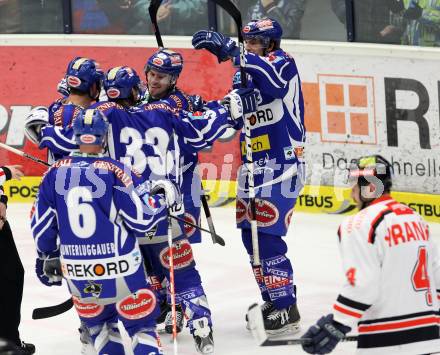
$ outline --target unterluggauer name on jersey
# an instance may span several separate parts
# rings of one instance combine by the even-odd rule
[[[60,251],[63,256],[110,256],[115,254],[115,247],[114,243],[103,243],[99,244],[77,245],[64,244],[60,246]]]

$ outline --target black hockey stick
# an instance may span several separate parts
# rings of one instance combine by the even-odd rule
[[[254,337],[258,341],[259,346],[276,346],[293,345],[306,344],[312,341],[310,338],[279,339],[270,339],[265,331],[263,318],[261,308],[258,304],[254,303],[249,309],[247,314],[249,327]],[[357,341],[359,337],[355,336],[346,336],[341,340],[342,342],[353,341]]]
[[[251,128],[250,121],[255,112],[253,112],[244,117],[245,139],[246,157],[246,161],[245,165],[248,173],[247,172],[249,195],[249,201],[251,209],[251,221],[250,219],[251,228],[253,256],[253,266],[260,266],[260,261],[258,237],[258,232],[255,195],[254,176],[254,169],[252,152]],[[240,69],[241,87],[243,88],[247,87],[247,78],[245,70],[244,45],[244,41],[242,31],[242,19],[240,11],[231,0],[211,0],[224,9],[233,19],[236,24],[240,56]]]
[[[50,164],[40,159],[30,155],[20,150],[3,143],[0,142],[0,147],[1,147],[15,154],[23,157],[38,163],[46,166],[50,166]]]
[[[73,302],[72,297],[62,303],[55,305],[46,307],[36,308],[33,311],[32,315],[32,319],[43,319],[53,317],[61,314],[68,311],[69,310],[73,307]]]
[[[150,4],[148,9],[151,21],[153,26],[153,30],[156,38],[157,43],[160,48],[163,48],[164,46],[162,39],[157,21],[157,13],[160,6],[162,2],[162,0],[151,0]]]
[[[201,189],[202,193],[200,197],[205,215],[209,228],[211,237],[214,244],[220,244],[221,246],[225,246],[225,240],[216,233],[212,217],[206,196],[203,192],[203,185],[201,182]],[[157,43],[159,48],[164,48],[164,44],[162,39],[157,21],[157,13],[160,6],[163,0],[151,0],[150,4],[148,9],[153,28]],[[204,229],[200,228],[198,229],[205,231]]]

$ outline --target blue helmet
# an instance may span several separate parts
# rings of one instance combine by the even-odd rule
[[[107,96],[110,101],[117,99],[126,99],[131,97],[133,88],[137,88],[139,90],[140,79],[138,75],[135,70],[129,67],[125,66],[119,66],[109,70],[104,81],[104,88],[106,92]]]
[[[101,86],[101,82],[103,78],[103,73],[98,64],[94,60],[86,58],[81,57],[77,57],[69,63],[67,68],[65,77],[68,87],[74,89],[78,90],[82,92],[88,92],[94,83],[96,83],[98,91],[99,92]]]
[[[108,128],[108,121],[105,115],[101,111],[92,109],[88,109],[83,111],[82,111],[74,121],[73,124],[73,130],[76,142],[79,145],[103,145],[104,139],[106,135]]]
[[[150,70],[153,69],[159,72],[169,74],[177,78],[180,74],[183,68],[183,58],[181,54],[171,50],[167,49],[161,49],[152,55],[148,60],[145,66],[144,70],[146,73]]]
[[[249,39],[256,38],[261,39],[268,44],[270,40],[272,40],[279,44],[283,33],[282,29],[279,23],[275,20],[268,18],[265,18],[257,20],[253,20],[248,23],[243,27],[242,31],[244,39]]]

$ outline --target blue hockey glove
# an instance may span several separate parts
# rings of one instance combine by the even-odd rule
[[[233,90],[226,95],[221,103],[226,106],[229,110],[232,120],[239,120],[245,115],[249,113],[256,112],[257,109],[258,93],[256,90],[249,88],[242,88]]]
[[[36,259],[35,271],[41,283],[47,286],[61,286],[62,275],[61,266],[59,255],[59,250],[58,250],[48,254],[43,254],[39,253],[39,255]]]
[[[309,342],[302,343],[302,347],[305,352],[312,354],[328,354],[335,348],[339,341],[345,337],[345,334],[349,332],[351,328],[333,320],[333,314],[328,314],[328,315],[320,318],[316,325],[310,327],[307,331],[301,338],[308,338],[312,340]]]
[[[193,112],[199,111],[203,111],[204,109],[204,102],[201,96],[199,95],[189,95],[188,98],[191,103]]]
[[[193,35],[192,44],[195,49],[206,49],[213,54],[218,58],[219,63],[226,61],[231,58],[239,55],[239,49],[234,41],[228,37],[226,37],[222,34],[218,32],[202,30],[197,32]]]

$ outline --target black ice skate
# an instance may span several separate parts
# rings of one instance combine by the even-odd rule
[[[196,349],[199,353],[204,354],[214,354],[214,348],[213,333],[212,329],[209,325],[208,318],[204,317],[193,321],[193,329],[194,327],[193,335],[195,342]]]
[[[299,326],[300,316],[296,303],[284,309],[280,310],[275,309],[266,316],[268,317],[264,317],[264,327],[268,335],[279,335],[288,333],[290,334],[295,333],[299,331]]]
[[[182,308],[181,305],[176,305],[176,329],[177,333],[180,333],[183,328],[184,324],[184,313]],[[165,329],[166,333],[171,334],[173,333],[173,326],[172,311],[171,306],[166,316],[165,323]]]
[[[275,310],[273,302],[269,301],[265,301],[260,307],[264,319],[266,319],[269,314],[274,310]],[[245,318],[246,322],[246,328],[247,330],[251,330],[248,319],[248,315],[246,314]],[[247,309],[249,310],[253,305],[252,305]]]
[[[164,323],[168,312],[171,312],[171,307],[168,303],[167,300],[163,300],[160,304],[160,314],[156,320],[156,323],[159,324]]]
[[[30,355],[35,353],[35,347],[34,345],[30,343],[26,343],[23,341],[22,340],[21,346],[18,347],[19,352],[18,350],[17,354],[26,355]]]

